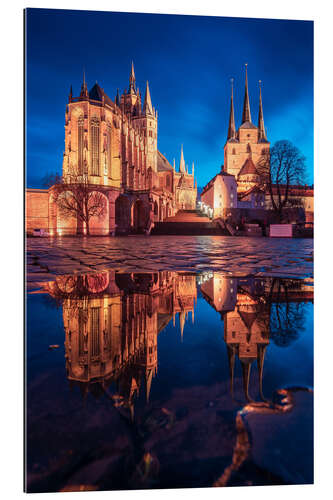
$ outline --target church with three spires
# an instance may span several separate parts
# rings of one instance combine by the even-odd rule
[[[89,91],[84,74],[80,94],[75,97],[71,86],[65,114],[65,144],[62,162],[62,175],[64,182],[70,184],[73,178],[84,178],[92,193],[97,192],[103,197],[106,208],[101,216],[92,216],[89,226],[89,234],[99,235],[141,233],[149,234],[155,223],[163,221],[175,215],[180,209],[191,210],[196,209],[197,185],[194,176],[194,163],[191,172],[185,162],[182,146],[178,170],[174,159],[173,166],[158,149],[158,113],[152,102],[148,80],[146,84],[144,100],[137,85],[133,61],[127,86],[121,96],[118,89],[113,101],[96,81]],[[28,233],[37,227],[48,231],[50,235],[87,234],[86,222],[77,217],[61,213],[57,204],[53,185],[48,189],[27,189],[26,208]]]
[[[233,81],[232,79],[230,109],[228,130],[226,142],[224,146],[224,163],[221,167],[221,171],[202,189],[201,200],[205,206],[210,208],[212,218],[225,217],[230,210],[243,208],[261,210],[265,209],[265,192],[262,186],[262,166],[266,164],[270,153],[270,144],[267,138],[264,123],[261,84],[259,80],[259,99],[258,126],[252,122],[248,85],[247,64],[245,70],[245,91],[241,124],[237,130],[235,122]]]

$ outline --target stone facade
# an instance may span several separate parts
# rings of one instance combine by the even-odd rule
[[[63,156],[63,179],[69,183],[73,171],[86,178],[92,192],[96,191],[103,194],[107,208],[102,218],[93,217],[90,226],[90,234],[106,234],[149,233],[154,223],[173,215],[181,208],[195,208],[196,192],[194,173],[190,174],[182,169],[184,159],[182,155],[179,173],[158,150],[158,113],[152,105],[148,81],[146,85],[144,101],[136,84],[134,68],[132,64],[128,87],[120,97],[118,90],[113,102],[96,81],[89,92],[84,77],[79,96],[74,98],[71,87],[65,115],[65,148]],[[42,197],[48,198],[48,229],[53,235],[84,233],[86,228],[79,220],[66,218],[59,211],[50,190],[39,190],[39,196],[31,189],[27,189],[27,232],[42,225],[42,221],[33,220],[39,209]],[[43,227],[45,222],[43,214]]]

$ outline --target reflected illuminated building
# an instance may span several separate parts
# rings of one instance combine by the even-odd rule
[[[185,324],[190,312],[193,325],[198,288],[204,298],[221,316],[224,326],[224,341],[226,345],[229,365],[231,395],[233,391],[237,359],[241,366],[245,399],[250,400],[249,387],[252,364],[256,361],[259,381],[259,395],[263,401],[263,371],[265,352],[271,337],[276,344],[278,336],[281,346],[285,342],[284,331],[293,339],[291,325],[302,321],[302,317],[295,308],[295,304],[313,299],[313,284],[298,280],[283,280],[275,278],[234,277],[217,272],[207,272],[196,275],[184,272],[121,273],[110,271],[97,274],[58,277],[54,282],[47,283],[43,288],[62,306],[65,337],[66,374],[71,384],[78,385],[85,397],[89,391],[96,396],[105,392],[112,399],[115,406],[128,408],[133,418],[134,410],[134,401],[143,391],[148,402],[153,380],[158,371],[158,335],[171,321],[174,327],[179,321],[180,339],[182,343]]]
[[[182,273],[163,272],[151,273],[124,273],[106,272],[94,275],[58,277],[55,282],[48,283],[46,287],[49,294],[62,305],[65,336],[66,373],[69,381],[80,386],[82,392],[85,396],[89,391],[96,395],[107,390],[114,381],[117,388],[112,397],[114,405],[128,407],[133,417],[134,407],[134,398],[138,397],[143,379],[145,384],[146,399],[148,403],[153,378],[157,374],[158,363],[157,336],[173,318],[174,324],[178,313],[182,333],[190,311],[193,317],[197,291],[195,276]]]
[[[232,277],[216,272],[214,273],[204,273],[200,278],[201,292],[208,303],[220,314],[224,324],[224,340],[227,347],[230,375],[230,389],[233,396],[236,358],[238,358],[242,367],[243,387],[246,399],[250,401],[249,388],[251,366],[256,360],[259,379],[259,394],[262,400],[266,400],[263,394],[263,371],[265,352],[270,340],[275,319],[279,316],[277,328],[274,333],[282,336],[286,330],[290,335],[298,322],[302,320],[297,310],[297,303],[313,300],[313,283],[300,280],[274,278]]]
[[[262,387],[263,364],[266,347],[269,343],[269,328],[270,308],[264,296],[263,281],[252,278],[238,278],[226,276],[220,273],[215,274],[201,285],[201,290],[205,298],[221,315],[224,322],[224,339],[227,349],[230,371],[231,394],[233,391],[234,376],[236,357],[240,361],[242,369],[244,390],[245,396],[249,401],[249,385],[251,366],[256,359],[259,372],[259,386],[260,394],[263,400]]]

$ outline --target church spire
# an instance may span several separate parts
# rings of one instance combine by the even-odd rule
[[[119,107],[120,105],[120,99],[119,92],[119,88],[117,88],[117,92],[115,100],[116,105]]]
[[[70,87],[69,100],[69,102],[72,102],[73,93],[72,88],[72,84]]]
[[[153,115],[152,105],[149,87],[148,80],[146,83],[146,87],[144,103],[143,109],[144,107],[144,112],[147,116],[147,114]]]
[[[134,64],[132,60],[131,71],[129,81],[129,93],[135,93],[136,89],[135,77],[134,68]]]
[[[248,122],[252,123],[251,116],[249,99],[248,86],[247,66],[247,62],[245,65],[246,76],[245,77],[245,90],[244,101],[242,119],[242,125],[246,122]]]
[[[83,70],[83,82],[81,86],[81,90],[80,97],[88,97],[88,93],[87,86],[85,78],[85,70]]]
[[[267,141],[265,129],[264,124],[263,110],[262,101],[261,82],[261,80],[259,80],[259,109],[258,122],[259,136],[259,140]]]
[[[183,145],[181,145],[181,153],[180,166],[179,171],[184,174],[185,172],[185,164],[183,152]]]
[[[234,112],[233,92],[233,83],[234,79],[232,77],[231,82],[231,100],[230,109],[229,124],[227,140],[234,139],[235,139],[236,133],[235,123]]]

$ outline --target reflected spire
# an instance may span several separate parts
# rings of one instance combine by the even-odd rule
[[[233,398],[233,387],[234,375],[235,355],[235,350],[233,346],[227,345],[227,351],[229,367],[230,385],[230,389],[231,395]]]
[[[268,345],[258,345],[257,363],[259,375],[259,390],[260,396],[263,401],[266,401],[264,396],[263,393],[263,367],[264,363],[265,353],[267,346]]]
[[[249,396],[249,386],[250,374],[251,366],[252,362],[247,360],[248,361],[241,360],[242,369],[243,377],[243,388],[245,397],[247,401],[251,401],[251,399]]]
[[[180,310],[182,311],[179,313],[180,326],[181,334],[181,342],[183,342],[183,336],[185,321],[185,315],[184,310]]]
[[[151,389],[151,385],[153,376],[153,369],[148,369],[146,372],[146,402],[149,403],[149,398]]]

